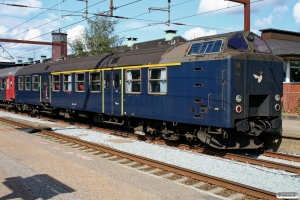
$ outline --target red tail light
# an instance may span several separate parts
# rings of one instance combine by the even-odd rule
[[[236,106],[236,111],[237,113],[241,113],[242,111],[242,107],[239,105]]]

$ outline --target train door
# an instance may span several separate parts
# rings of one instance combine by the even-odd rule
[[[41,76],[40,77],[40,102],[46,103],[50,103],[51,101],[51,75],[43,75]]]
[[[122,114],[123,103],[122,96],[122,83],[121,70],[116,70],[112,71],[104,71],[104,113],[111,114],[119,115]]]
[[[15,99],[14,83],[14,76],[7,76],[6,79],[6,100],[9,101]]]

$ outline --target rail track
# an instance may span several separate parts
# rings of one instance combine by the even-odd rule
[[[47,117],[42,117],[42,119],[54,121],[60,123],[65,123],[80,127],[85,128],[118,136],[151,143],[165,146],[174,147],[184,150],[188,150],[190,151],[204,154],[241,162],[260,166],[280,170],[291,172],[296,174],[300,174],[300,167],[281,163],[261,159],[253,158],[248,156],[244,156],[234,153],[228,152],[225,150],[217,150],[209,148],[205,148],[191,145],[184,144],[180,144],[177,142],[168,141],[156,138],[154,138],[133,134],[130,131],[119,128],[103,128],[96,125],[98,124],[85,123],[81,121],[72,120],[66,119],[54,119]],[[281,159],[296,162],[300,162],[300,157],[295,155],[285,154],[274,152],[265,151],[261,153],[263,156]]]
[[[142,165],[145,165],[151,168],[155,168],[169,172],[176,176],[182,177],[186,177],[194,182],[205,182],[228,190],[233,191],[244,194],[261,199],[277,199],[276,194],[268,191],[263,190],[249,186],[220,178],[208,175],[191,170],[172,165],[151,159],[121,151],[105,146],[81,140],[81,139],[60,134],[50,131],[36,128],[26,124],[4,118],[0,118],[0,121],[9,124],[13,126],[18,127],[25,129],[32,129],[37,131],[41,134],[45,135],[46,137],[55,138],[61,143],[75,145],[79,146],[82,149],[87,149],[91,152],[99,151],[99,154],[104,153],[109,155],[105,157],[111,157],[111,156],[129,160],[130,162],[139,163]]]

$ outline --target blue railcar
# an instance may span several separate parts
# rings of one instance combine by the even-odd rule
[[[150,134],[170,140],[178,140],[183,137],[195,143],[200,141],[215,148],[228,149],[259,148],[263,146],[263,142],[258,139],[261,134],[272,129],[280,129],[282,125],[281,118],[282,77],[283,63],[282,59],[273,55],[269,47],[259,36],[247,31],[236,32],[195,39],[184,43],[147,49],[132,48],[126,51],[52,63],[39,64],[23,68],[16,73],[16,85],[25,87],[18,87],[16,100],[18,109],[25,110],[35,113],[44,113],[60,115],[67,117],[79,117],[88,118],[95,122],[106,123],[131,127],[136,134]]]

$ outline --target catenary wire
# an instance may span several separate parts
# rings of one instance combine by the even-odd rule
[[[43,14],[49,10],[49,9],[48,9],[44,11],[35,16],[24,22],[20,24],[13,28],[12,28],[5,32],[0,34],[0,36],[18,27],[24,24],[29,22],[31,20]],[[59,5],[67,0],[63,0],[63,1],[57,4],[50,8],[50,9]]]
[[[92,17],[87,18],[74,23],[68,25],[61,28],[66,28],[70,26],[72,26],[79,23],[84,21],[88,19],[94,18],[96,16],[92,16]],[[49,31],[51,32],[48,32],[33,38],[31,38],[25,41],[29,41],[38,37],[40,37],[48,34],[53,32],[54,31]],[[13,44],[11,45],[4,47],[7,48],[15,45],[17,44]],[[102,14],[107,13],[111,10],[107,10],[109,11],[102,12]],[[103,0],[102,2],[98,2],[97,4],[101,3],[108,0]],[[118,7],[116,7],[116,9],[120,7],[123,7],[123,5],[122,5]],[[142,0],[137,0],[140,1]],[[135,2],[137,2],[136,0]]]

